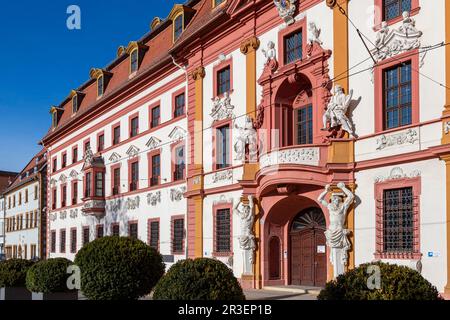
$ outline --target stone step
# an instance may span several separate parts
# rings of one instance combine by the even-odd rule
[[[264,289],[262,290],[271,291],[275,291],[293,293],[304,294],[319,295],[319,294],[322,289],[323,288],[317,287],[297,286],[267,286],[262,288]]]

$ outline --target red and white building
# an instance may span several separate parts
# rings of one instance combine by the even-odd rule
[[[361,0],[355,1],[191,0],[182,5],[175,5],[166,19],[154,18],[148,33],[118,50],[116,60],[107,66],[92,68],[88,81],[72,91],[66,100],[51,109],[53,126],[43,140],[48,156],[48,251],[50,257],[64,256],[72,259],[83,244],[105,235],[135,236],[160,250],[168,265],[187,257],[214,257],[228,264],[246,288],[279,285],[321,285],[334,277],[324,233],[329,223],[328,212],[317,200],[326,185],[337,186],[341,181],[356,194],[356,200],[348,212],[347,227],[351,232],[348,268],[376,260],[406,265],[418,270],[442,292],[450,291],[450,155],[450,93],[450,48],[439,44],[450,42],[450,6],[443,0]],[[324,115],[337,85],[347,94],[353,93],[347,115],[354,127],[354,139],[341,129],[322,131]],[[255,247],[243,243],[244,222],[234,208],[240,203],[245,208],[251,198],[256,198],[251,231],[255,238]],[[244,252],[254,250],[254,259]]]

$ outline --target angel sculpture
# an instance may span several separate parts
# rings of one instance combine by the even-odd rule
[[[352,99],[353,94],[353,90],[351,90],[349,95],[344,95],[343,88],[339,85],[335,85],[334,90],[334,94],[331,100],[323,117],[323,123],[324,127],[320,130],[325,131],[341,126],[344,131],[348,132],[351,138],[354,138],[354,133],[352,124],[347,115],[348,108]],[[328,124],[331,126],[328,129]]]

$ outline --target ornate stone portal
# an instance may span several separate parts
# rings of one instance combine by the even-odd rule
[[[241,232],[239,238],[240,247],[243,251],[244,270],[243,274],[248,275],[253,274],[253,266],[255,262],[254,259],[256,246],[255,237],[253,231],[254,224],[255,220],[254,211],[255,202],[253,196],[249,196],[249,203],[247,204],[242,203],[242,201],[238,202],[234,209],[235,214],[239,216],[241,220]]]
[[[329,202],[325,200],[326,195],[331,191],[331,186],[327,185],[324,192],[319,196],[318,201],[329,211],[329,226],[325,234],[327,242],[327,245],[330,249],[330,261],[333,265],[334,275],[335,278],[344,273],[345,273],[345,268],[348,264],[348,251],[350,250],[351,246],[348,236],[350,232],[348,229],[345,229],[345,223],[349,208],[353,202],[355,197],[353,193],[346,187],[344,183],[340,183],[336,186],[344,193],[333,193],[331,196],[331,201]],[[346,197],[345,200],[342,198]]]

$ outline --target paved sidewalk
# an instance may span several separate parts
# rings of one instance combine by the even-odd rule
[[[317,296],[315,294],[311,294],[294,292],[281,291],[263,290],[244,290],[244,293],[248,301],[255,300],[311,300],[317,300]]]

